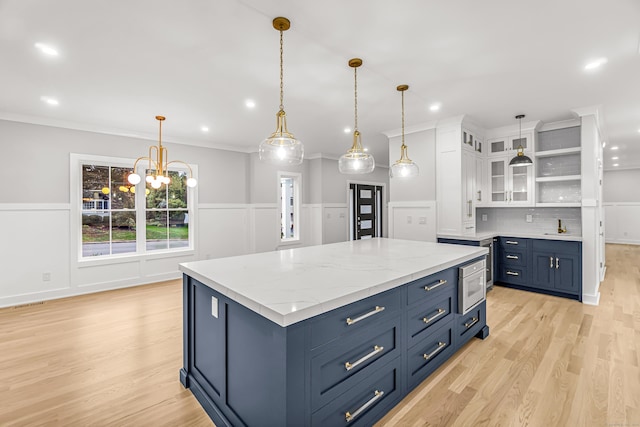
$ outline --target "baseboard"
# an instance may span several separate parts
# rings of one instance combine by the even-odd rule
[[[598,293],[595,295],[589,295],[583,294],[582,301],[584,304],[597,306],[598,305],[599,305],[600,296],[600,292],[596,292]]]

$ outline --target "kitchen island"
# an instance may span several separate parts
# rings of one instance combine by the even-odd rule
[[[487,337],[486,302],[480,303],[464,314],[459,313],[458,267],[483,258],[488,250],[482,248],[388,239],[371,239],[181,264],[184,278],[184,365],[180,372],[181,383],[190,389],[217,426],[301,426],[370,425],[382,416],[473,336]]]

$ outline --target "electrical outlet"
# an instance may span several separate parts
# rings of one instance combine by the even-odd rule
[[[211,299],[211,313],[214,318],[218,318],[218,300],[216,297],[212,296]]]
[[[327,219],[331,219],[331,213],[327,213],[326,216]]]
[[[481,218],[483,222],[489,221],[488,220],[488,215],[486,214],[482,214],[482,217]]]
[[[526,222],[528,223],[532,223],[533,221],[532,214],[526,214]]]
[[[426,217],[419,217],[419,224],[423,225],[426,224]]]
[[[412,224],[412,218],[411,216],[407,216],[407,224]]]
[[[42,280],[45,281],[51,281],[51,273],[47,272],[46,272],[42,274]]]
[[[345,218],[345,214],[344,213],[340,213],[339,216],[339,218]]]

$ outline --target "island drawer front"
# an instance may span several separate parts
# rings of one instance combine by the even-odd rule
[[[456,268],[451,268],[414,281],[407,285],[407,304],[412,304],[435,298],[441,295],[450,293],[453,295],[457,289],[458,272]]]
[[[504,237],[499,237],[500,248],[527,248],[529,243],[530,239],[526,238]]]
[[[453,317],[457,303],[455,294],[448,293],[413,308],[408,311],[408,322],[407,326],[408,342],[408,346],[410,347],[440,325],[449,322]]]
[[[372,375],[366,377],[359,383],[311,415],[311,427],[370,426],[401,399],[401,381],[400,356],[393,361],[382,367]],[[352,416],[351,421],[347,421],[348,415]]]
[[[374,374],[382,366],[399,355],[400,337],[399,330],[400,318],[398,314],[393,320],[356,336],[351,336],[347,339],[342,339],[323,348],[322,352],[311,359],[311,376],[314,380],[311,385],[312,410],[318,409],[348,390],[364,378]]]
[[[500,282],[512,284],[523,285],[527,285],[527,269],[519,266],[513,266],[505,265],[501,264],[499,268],[498,277]]]
[[[342,336],[349,337],[387,320],[395,316],[401,305],[401,291],[397,288],[333,310],[327,313],[314,317],[311,321],[310,329],[311,349],[324,345]]]
[[[454,322],[452,321],[444,325],[408,350],[408,380],[409,390],[414,387],[445,361],[455,352]]]
[[[468,339],[474,336],[486,323],[486,301],[485,301],[464,315],[458,316],[456,323],[457,332],[458,336],[463,337],[463,341],[459,343],[460,345]]]

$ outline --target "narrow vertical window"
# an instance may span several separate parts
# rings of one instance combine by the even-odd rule
[[[178,248],[184,248],[189,246],[189,216],[186,181],[188,173],[181,171],[168,171],[170,183],[155,189],[147,182],[146,213],[146,251],[164,250]]]
[[[280,224],[280,237],[283,242],[299,240],[299,231],[300,227],[299,220],[300,203],[299,178],[299,174],[290,174],[278,173],[279,187],[279,202]]]

